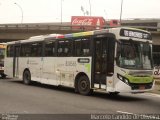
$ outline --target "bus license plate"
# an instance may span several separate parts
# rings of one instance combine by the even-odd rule
[[[144,87],[146,86],[143,85],[139,86],[139,88],[140,90],[144,90],[146,88]]]

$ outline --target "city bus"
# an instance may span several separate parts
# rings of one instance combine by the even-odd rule
[[[4,73],[4,59],[6,47],[6,44],[4,43],[0,43],[0,76],[1,78],[5,78],[6,76]]]
[[[5,72],[8,76],[18,78],[24,81],[22,83],[29,85],[34,81],[46,84],[57,86],[63,86],[75,88],[75,92],[79,93],[83,95],[87,95],[95,91],[100,91],[109,93],[115,95],[121,92],[138,93],[144,92],[152,90],[154,84],[153,75],[152,45],[151,36],[149,32],[143,30],[125,27],[119,27],[117,28],[113,28],[98,30],[75,33],[67,34],[54,34],[37,36],[24,40],[9,42],[7,44],[7,55],[5,59]]]

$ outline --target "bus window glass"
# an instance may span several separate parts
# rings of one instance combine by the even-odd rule
[[[31,57],[38,57],[42,56],[42,43],[32,43],[31,46]]]
[[[55,41],[47,41],[45,44],[45,56],[48,57],[55,56],[55,51],[56,53],[55,48]]]
[[[23,57],[29,57],[31,53],[31,49],[30,44],[22,44],[21,47],[21,51],[20,56]]]
[[[63,53],[64,41],[59,41],[58,44],[58,56],[63,56],[64,54]]]
[[[122,40],[121,43],[122,44],[118,44],[117,51],[117,64],[121,67],[123,67],[129,69],[152,69],[152,62],[150,54],[151,54],[151,49],[150,44],[141,42],[129,41]]]
[[[90,54],[90,46],[89,39],[85,38],[83,38],[81,42],[83,43],[81,43],[82,45],[82,56],[89,56]]]
[[[89,38],[78,38],[74,40],[74,55],[77,56],[89,56],[90,54],[90,42]]]
[[[75,54],[75,56],[80,56],[81,54],[81,39],[76,39],[74,42]]]
[[[7,47],[7,57],[13,57],[14,51],[13,52],[14,48],[14,47],[10,45]]]
[[[72,46],[70,41],[66,40],[64,41],[59,41],[58,44],[58,56],[70,56],[71,54],[71,50]]]

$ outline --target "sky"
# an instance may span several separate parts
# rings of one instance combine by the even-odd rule
[[[71,16],[83,16],[84,12],[81,9],[81,5],[84,9],[84,11],[88,11],[91,15],[92,16],[101,16],[105,18],[103,19],[120,19],[121,3],[122,0],[0,0],[0,24],[11,23],[36,23],[57,22],[61,22],[61,18],[63,23],[64,22],[70,22],[71,20]],[[123,2],[122,19],[143,18],[160,18],[160,9],[159,4],[160,6],[160,0],[123,0]],[[22,19],[22,10],[23,12],[23,22]],[[90,10],[90,4],[91,6],[91,13]],[[62,7],[62,11],[61,13],[61,8]],[[62,2],[62,6],[61,6],[61,2]]]

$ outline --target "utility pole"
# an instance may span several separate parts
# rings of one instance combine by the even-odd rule
[[[18,6],[19,9],[20,7],[21,13],[21,25],[23,22],[23,10],[21,6],[17,3],[13,3]]]
[[[120,18],[120,26],[121,24],[122,13],[123,7],[123,0],[121,0],[121,5]]]
[[[91,1],[89,0],[90,12],[90,17],[91,15]]]

